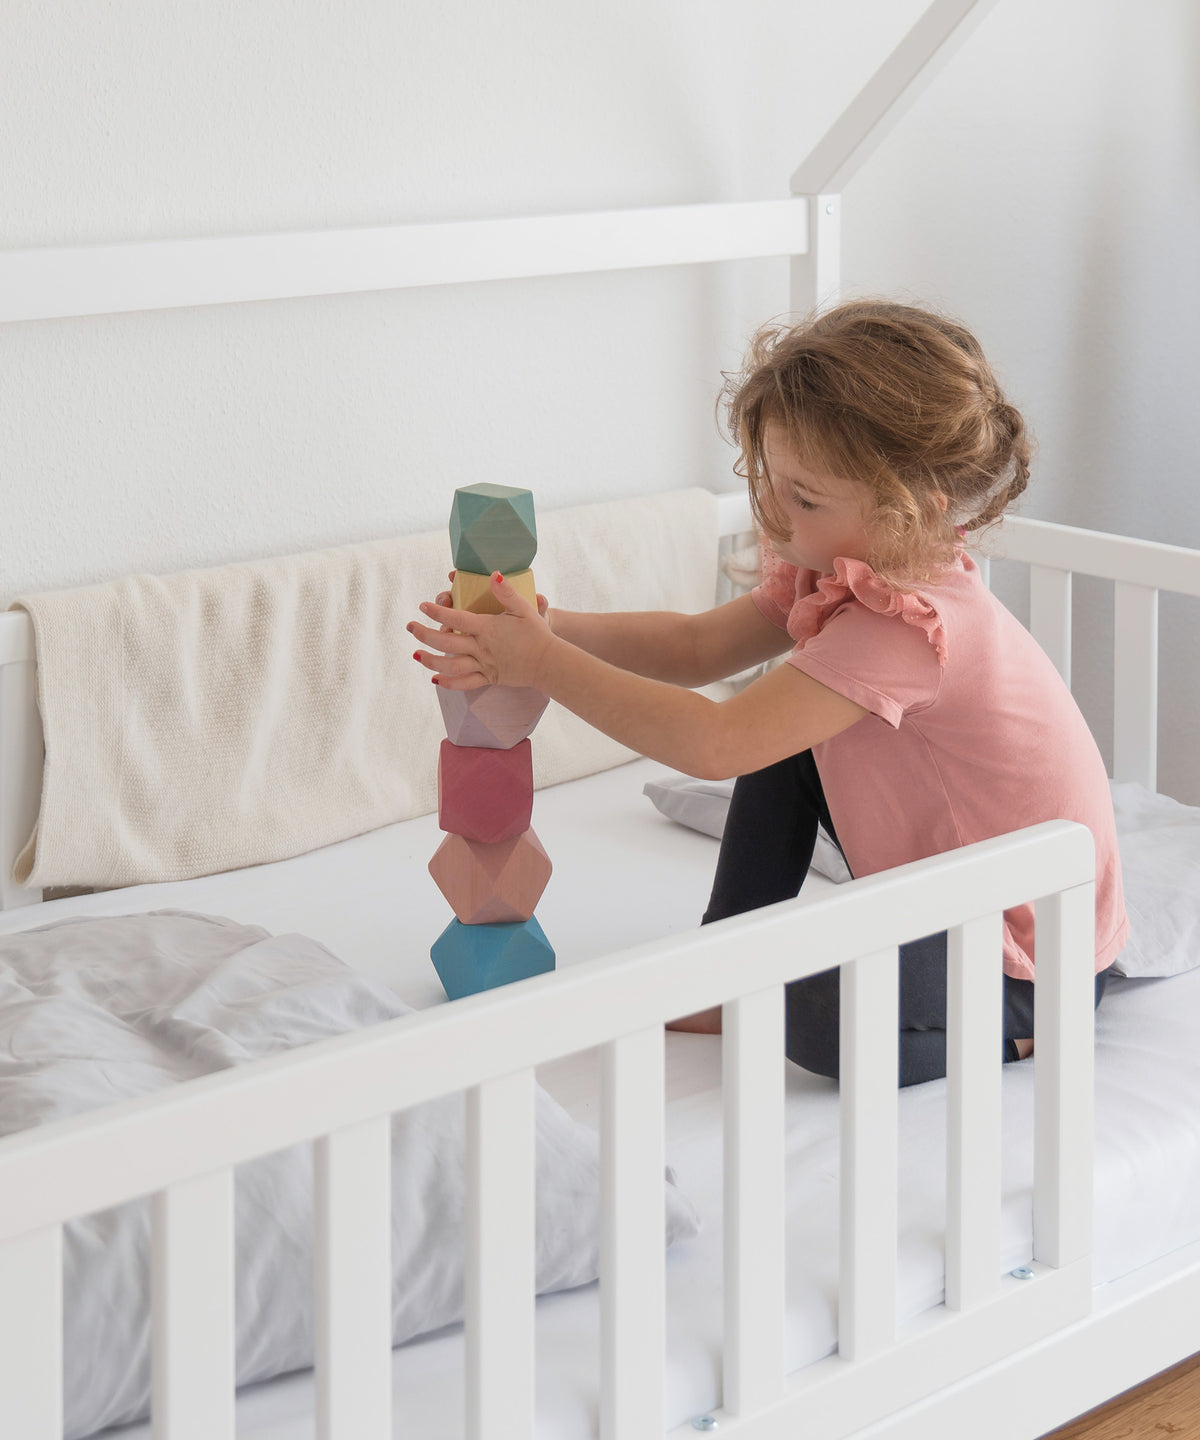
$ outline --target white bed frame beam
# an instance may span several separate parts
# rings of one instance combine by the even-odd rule
[[[837,303],[841,288],[840,270],[842,191],[904,114],[995,5],[996,0],[934,0],[794,172],[790,184],[791,193],[805,201],[809,214],[809,244],[804,252],[797,252],[791,268],[791,310],[801,314]]]
[[[546,216],[52,248],[0,252],[0,322],[24,321],[581,273],[791,255],[807,250],[807,206],[802,199],[688,205]]]

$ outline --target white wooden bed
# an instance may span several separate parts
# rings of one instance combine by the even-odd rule
[[[393,1355],[374,1300],[387,1237],[386,1117],[438,1094],[467,1094],[471,1185],[463,1432],[480,1440],[535,1434],[532,1184],[530,1099],[535,1068],[592,1050],[601,1055],[604,1246],[599,1298],[599,1434],[612,1440],[709,1430],[748,1436],[1032,1438],[1200,1348],[1200,1234],[1095,1291],[1092,1264],[1092,855],[1086,830],[1057,821],[707,927],[689,929],[524,982],[0,1142],[0,1436],[44,1440],[61,1435],[62,1224],[138,1195],[153,1195],[155,1440],[234,1435],[231,1268],[206,1257],[231,1254],[232,1166],[300,1141],[315,1141],[319,1328],[312,1406],[322,1440],[366,1440],[392,1434]],[[780,254],[793,254],[796,306],[836,294],[838,190],[903,106],[988,6],[938,0],[794,177],[791,200],[580,216],[0,254],[0,321]],[[723,1356],[720,1407],[672,1415],[665,1396],[666,1286],[663,1259],[664,1051],[713,1042],[663,1034],[667,1019],[723,1004]],[[836,1353],[788,1375],[786,1358],[784,982],[834,963],[844,968]],[[1070,574],[1102,575],[1116,584],[1115,777],[1155,787],[1157,591],[1200,596],[1200,552],[1014,519],[997,536],[994,552],[1031,564],[1031,628],[1065,675],[1070,673]],[[946,1082],[945,1301],[897,1323],[898,1104],[894,967],[899,943],[943,928],[951,932],[950,1072]],[[1034,1103],[1031,1258],[1006,1271],[1002,1238],[1001,1107],[1007,1076],[995,1062],[1000,991],[978,981],[998,968],[1000,911],[1036,897],[1039,933]],[[40,895],[12,884],[11,865],[37,814],[42,755],[31,629],[25,616],[0,614],[0,909],[37,908]],[[72,913],[150,906],[131,889],[68,901]],[[721,530],[730,537],[749,529],[746,501],[725,497]]]

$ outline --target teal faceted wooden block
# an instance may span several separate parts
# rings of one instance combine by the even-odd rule
[[[431,958],[448,998],[452,1000],[555,969],[555,954],[537,920],[533,917],[522,923],[466,924],[454,919],[431,948]]]
[[[454,567],[486,575],[499,570],[502,574],[529,569],[537,549],[536,526],[532,493],[526,489],[483,483],[455,489],[449,525]]]

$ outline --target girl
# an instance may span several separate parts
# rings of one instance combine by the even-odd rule
[[[797,895],[822,821],[857,877],[1050,819],[1067,818],[1089,826],[1096,844],[1096,1004],[1128,932],[1106,769],[1079,710],[1050,660],[983,584],[962,537],[997,520],[1027,486],[1030,448],[1021,416],[1005,399],[975,337],[949,318],[895,303],[861,299],[792,327],[768,326],[755,337],[744,370],[724,387],[728,421],[761,535],[761,581],[752,592],[703,614],[582,614],[532,606],[496,574],[491,586],[505,613],[484,617],[447,608],[448,594],[419,607],[441,630],[410,623],[434,683],[464,690],[491,683],[535,687],[635,751],[699,778],[737,777],[705,923]],[[900,947],[900,1085],[941,1077],[946,1071],[946,937],[943,932]],[[787,986],[787,1055],[806,1069],[838,1076],[838,970]],[[1024,904],[1004,914],[1004,1060],[1029,1054],[1033,1029],[1033,906]],[[787,659],[729,699],[716,704],[691,690],[787,652]],[[719,1032],[720,1009],[676,1023],[675,1028]]]

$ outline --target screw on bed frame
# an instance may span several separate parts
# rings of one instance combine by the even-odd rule
[[[1014,1269],[1010,1272],[1011,1276],[1019,1280],[1025,1280],[1034,1278],[1034,1271],[1028,1267],[1022,1266]]]
[[[693,1418],[691,1423],[694,1430],[705,1432],[711,1432],[718,1430],[718,1422],[715,1417],[708,1415],[703,1415]]]

